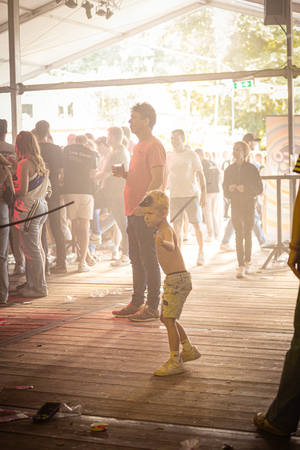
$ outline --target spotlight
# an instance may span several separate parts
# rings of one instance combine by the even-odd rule
[[[87,0],[82,5],[82,7],[85,9],[87,18],[90,19],[92,18],[91,9],[95,6]]]
[[[98,8],[96,12],[97,15],[102,16],[106,16],[106,14],[107,14],[105,10],[103,9]]]
[[[65,3],[66,6],[73,9],[77,7],[78,5],[77,0],[66,0]]]
[[[108,8],[107,7],[106,19],[108,20],[114,13]]]

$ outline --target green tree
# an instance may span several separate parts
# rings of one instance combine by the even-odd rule
[[[200,73],[211,73],[219,71],[227,71],[254,70],[283,67],[286,63],[286,35],[280,26],[265,26],[261,19],[207,7],[203,7],[197,11],[175,19],[160,27],[143,33],[136,38],[128,39],[65,66],[61,69],[78,73],[95,73],[98,77],[123,78],[149,75],[149,66],[153,76]],[[265,116],[275,114],[287,114],[286,102],[279,100],[271,100],[269,95],[250,95],[248,90],[234,92],[235,129],[249,130],[261,134],[265,134]],[[172,86],[166,86],[176,105],[178,116],[183,118],[188,133],[195,125],[194,119],[209,126],[214,125],[216,96],[205,94],[201,86],[191,91],[190,98],[184,89],[173,90]],[[111,89],[96,96],[98,103],[99,117],[106,117],[112,124],[116,118],[127,114],[128,108],[138,96],[136,92],[147,92],[141,85],[133,89]],[[218,125],[227,126],[229,134],[231,129],[232,101],[231,96],[222,94],[218,98]],[[294,32],[295,64],[300,64],[300,33]],[[151,57],[147,56],[147,52],[136,53],[129,50],[136,44],[151,49]],[[287,81],[282,77],[263,81],[274,85],[284,85]],[[295,99],[295,113],[300,112],[300,100]],[[190,121],[186,119],[186,113],[190,101]],[[210,84],[217,85],[217,81]]]

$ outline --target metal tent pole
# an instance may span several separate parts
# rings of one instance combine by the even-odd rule
[[[8,15],[9,47],[10,84],[11,102],[12,130],[12,138],[14,143],[17,134],[21,129],[21,97],[18,91],[18,84],[21,80],[20,47],[20,37],[19,14],[19,0],[8,0]]]
[[[286,27],[287,35],[287,76],[288,98],[288,135],[289,157],[289,165],[292,166],[294,165],[294,159],[293,157],[295,153],[294,140],[294,98],[293,65],[293,28],[292,5],[292,0],[286,0],[286,15],[287,23]],[[291,179],[290,184],[290,222],[292,225],[293,212],[296,195],[296,181]]]

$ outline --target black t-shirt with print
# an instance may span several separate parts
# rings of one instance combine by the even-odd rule
[[[64,180],[63,193],[78,194],[86,194],[93,195],[94,189],[94,183],[90,176],[90,172],[92,169],[96,169],[97,152],[89,149],[80,144],[72,144],[64,148],[63,156],[64,162]]]

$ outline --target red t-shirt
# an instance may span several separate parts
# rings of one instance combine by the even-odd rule
[[[124,191],[125,215],[133,215],[136,207],[137,207],[144,197],[152,180],[152,178],[150,169],[154,167],[161,166],[166,167],[166,152],[161,142],[153,136],[145,141],[139,143],[135,145],[130,163]]]

